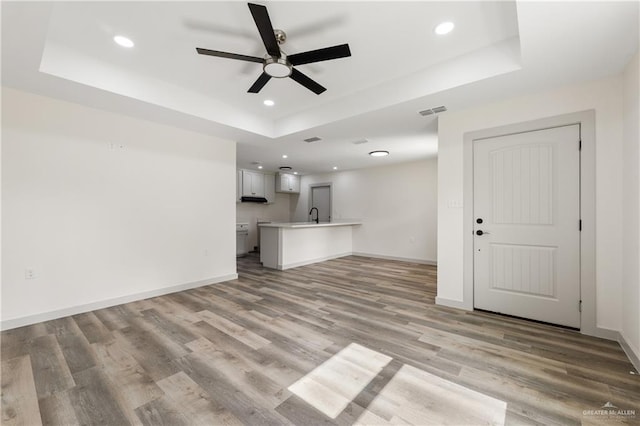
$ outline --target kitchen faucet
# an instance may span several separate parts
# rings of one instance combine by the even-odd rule
[[[311,217],[311,221],[314,221],[313,216],[312,214],[314,209],[316,212],[316,217],[315,221],[318,225],[319,221],[319,213],[317,208],[316,207],[312,207],[309,213],[309,214]]]

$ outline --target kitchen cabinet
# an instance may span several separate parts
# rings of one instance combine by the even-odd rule
[[[300,193],[300,180],[298,176],[292,174],[286,173],[279,173],[276,177],[276,192],[293,193]]]
[[[242,171],[238,169],[236,176],[236,203],[241,202],[242,192]]]
[[[249,171],[244,169],[242,172],[242,196],[255,197],[265,197],[265,185],[264,174],[260,172]]]
[[[264,173],[264,195],[267,200],[267,204],[271,204],[275,203],[276,192],[275,188],[276,184],[276,178],[275,174]]]

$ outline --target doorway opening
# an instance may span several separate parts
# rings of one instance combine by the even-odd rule
[[[330,222],[332,215],[332,198],[331,183],[325,183],[321,184],[314,184],[310,185],[309,206],[310,215],[309,220],[316,220],[315,216],[311,215],[311,210],[316,207],[317,211],[317,217],[319,222]]]

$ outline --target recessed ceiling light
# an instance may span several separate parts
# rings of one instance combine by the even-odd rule
[[[334,165],[333,170],[337,170],[338,168],[339,167],[335,166]]]
[[[261,165],[257,167],[259,168],[257,169],[263,169],[263,166]]]
[[[293,174],[296,175],[299,173],[296,171],[294,171]]]
[[[134,47],[134,42],[130,39],[124,36],[119,35],[115,35],[113,39],[117,44],[123,47],[130,48]]]
[[[377,150],[375,151],[369,152],[369,155],[375,157],[380,157],[389,155],[389,152],[387,151],[381,150]]]
[[[263,104],[267,106],[272,106],[276,103],[272,100],[270,100],[268,99],[263,101]]]
[[[439,24],[434,28],[434,32],[439,35],[443,35],[447,34],[453,30],[454,26],[455,25],[451,22],[443,22]]]
[[[285,155],[282,155],[283,160],[284,159],[288,158],[288,155],[284,154]]]

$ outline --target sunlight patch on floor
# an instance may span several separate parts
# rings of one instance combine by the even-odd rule
[[[293,384],[287,389],[332,419],[336,418],[346,407],[382,370],[392,359],[392,358],[357,344],[352,343]]]
[[[424,425],[432,424],[443,425],[478,424],[495,425],[505,425],[507,403],[488,396],[408,365],[403,365],[395,375],[380,392],[357,421],[357,425],[396,425],[401,424]]]

